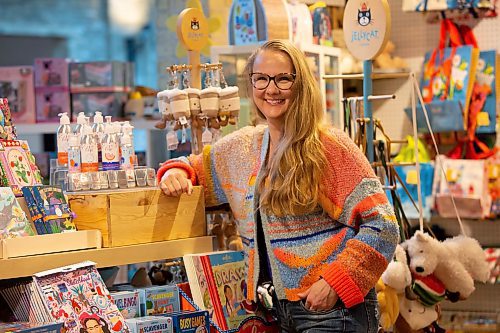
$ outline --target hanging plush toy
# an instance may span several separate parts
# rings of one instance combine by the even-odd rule
[[[220,98],[220,102],[219,119],[227,120],[231,125],[236,125],[238,119],[240,108],[239,88],[236,86],[228,86],[223,73],[222,69],[222,65],[220,65],[219,68],[220,83],[223,87],[219,93]]]
[[[447,290],[453,293],[459,293],[459,299],[467,299],[475,289],[474,284],[474,280],[486,282],[490,274],[484,253],[477,240],[462,235],[440,242],[426,233],[417,231],[413,237],[403,243],[403,246],[408,253],[410,260],[410,270],[414,273],[421,276],[427,276],[432,274],[443,283]]]

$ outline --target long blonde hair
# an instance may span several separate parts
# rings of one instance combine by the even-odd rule
[[[318,208],[319,193],[322,174],[327,162],[320,136],[323,126],[323,109],[320,89],[311,71],[303,53],[290,42],[285,40],[272,40],[265,43],[249,57],[245,70],[247,77],[252,73],[255,60],[262,51],[271,51],[280,52],[287,55],[291,61],[296,75],[295,81],[292,87],[292,97],[284,117],[284,132],[268,165],[259,184],[257,184],[260,195],[260,205],[267,211],[279,216],[290,214],[302,214],[314,211]],[[254,104],[258,116],[265,119],[265,115]]]

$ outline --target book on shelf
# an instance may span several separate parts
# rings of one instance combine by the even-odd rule
[[[38,234],[43,234],[67,232],[76,231],[76,227],[73,221],[73,215],[63,191],[60,187],[54,186],[37,185],[33,186],[23,186],[22,191],[33,222],[37,230]]]
[[[255,310],[247,299],[247,282],[244,256],[242,251],[223,251],[221,252],[213,252],[198,254],[190,254],[183,257],[188,279],[191,289],[193,300],[202,310],[207,310],[212,321],[223,330],[228,330],[238,328],[242,321],[252,315]]]
[[[24,333],[61,333],[62,325],[61,323],[54,323],[49,322],[45,323],[37,322],[0,322],[0,333],[9,333],[13,332]]]
[[[35,235],[34,231],[26,215],[17,200],[11,188],[9,187],[0,187],[0,239],[22,237]]]
[[[18,282],[13,285],[1,288],[0,293],[3,297],[18,320],[32,322],[59,322],[64,324],[64,333],[79,333],[87,330],[92,327],[97,327],[105,331],[114,332],[128,332],[124,318],[114,303],[108,291],[93,262],[89,261],[34,274],[33,279],[28,281]]]

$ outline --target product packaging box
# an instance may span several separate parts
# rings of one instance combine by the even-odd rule
[[[119,292],[111,292],[111,296],[114,302],[122,314],[125,319],[135,318],[140,316],[140,306],[139,291],[121,291]]]
[[[116,61],[111,61],[109,62],[75,62],[70,64],[70,84],[71,92],[85,92],[108,91],[110,90],[106,88],[114,87],[119,88],[123,91],[129,91],[134,85],[134,75],[133,73],[134,67],[132,63]]]
[[[69,89],[62,87],[54,87],[40,88],[35,88],[36,112],[36,122],[59,122],[59,114],[64,112],[71,113],[71,108]]]
[[[97,111],[101,111],[104,116],[111,116],[114,118],[122,118],[124,107],[128,97],[128,94],[124,92],[93,92],[89,93],[72,93],[71,97],[72,101],[72,115],[73,121],[76,121],[76,117],[79,112],[83,112],[88,116],[92,116]]]
[[[157,286],[139,289],[139,294],[141,306],[141,316],[147,316],[177,312],[180,312],[180,303],[178,286],[173,285],[168,285],[164,286]]]
[[[173,331],[172,319],[169,317],[147,316],[145,317],[129,319],[126,319],[126,323],[129,328],[130,333],[172,333]]]
[[[209,318],[208,311],[200,310],[201,311],[183,312],[178,312],[164,315],[172,318],[174,333],[187,333],[210,332],[210,323]]]
[[[35,78],[35,87],[39,88],[44,87],[64,87],[69,88],[69,66],[70,60],[66,58],[36,58],[34,62]]]
[[[25,123],[35,123],[36,118],[35,109],[34,86],[34,81],[33,66],[14,66],[12,67],[0,67],[0,97],[8,99],[12,118],[14,124]]]

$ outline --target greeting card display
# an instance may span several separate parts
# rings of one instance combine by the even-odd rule
[[[34,235],[34,232],[26,216],[26,215],[17,201],[11,188],[9,187],[0,187],[0,240],[6,238],[13,238]]]
[[[34,157],[31,153],[27,142],[22,140],[0,140],[0,164],[1,168],[0,173],[0,178],[2,186],[10,186],[16,196],[22,196],[22,191],[21,190],[23,186],[29,186],[41,183],[41,175],[35,163]]]
[[[34,275],[34,281],[41,293],[42,298],[52,317],[55,321],[64,323],[64,328],[67,333],[73,333],[88,332],[97,328],[105,332],[129,332],[124,319],[111,297],[93,262],[89,261],[52,270],[41,272]]]

